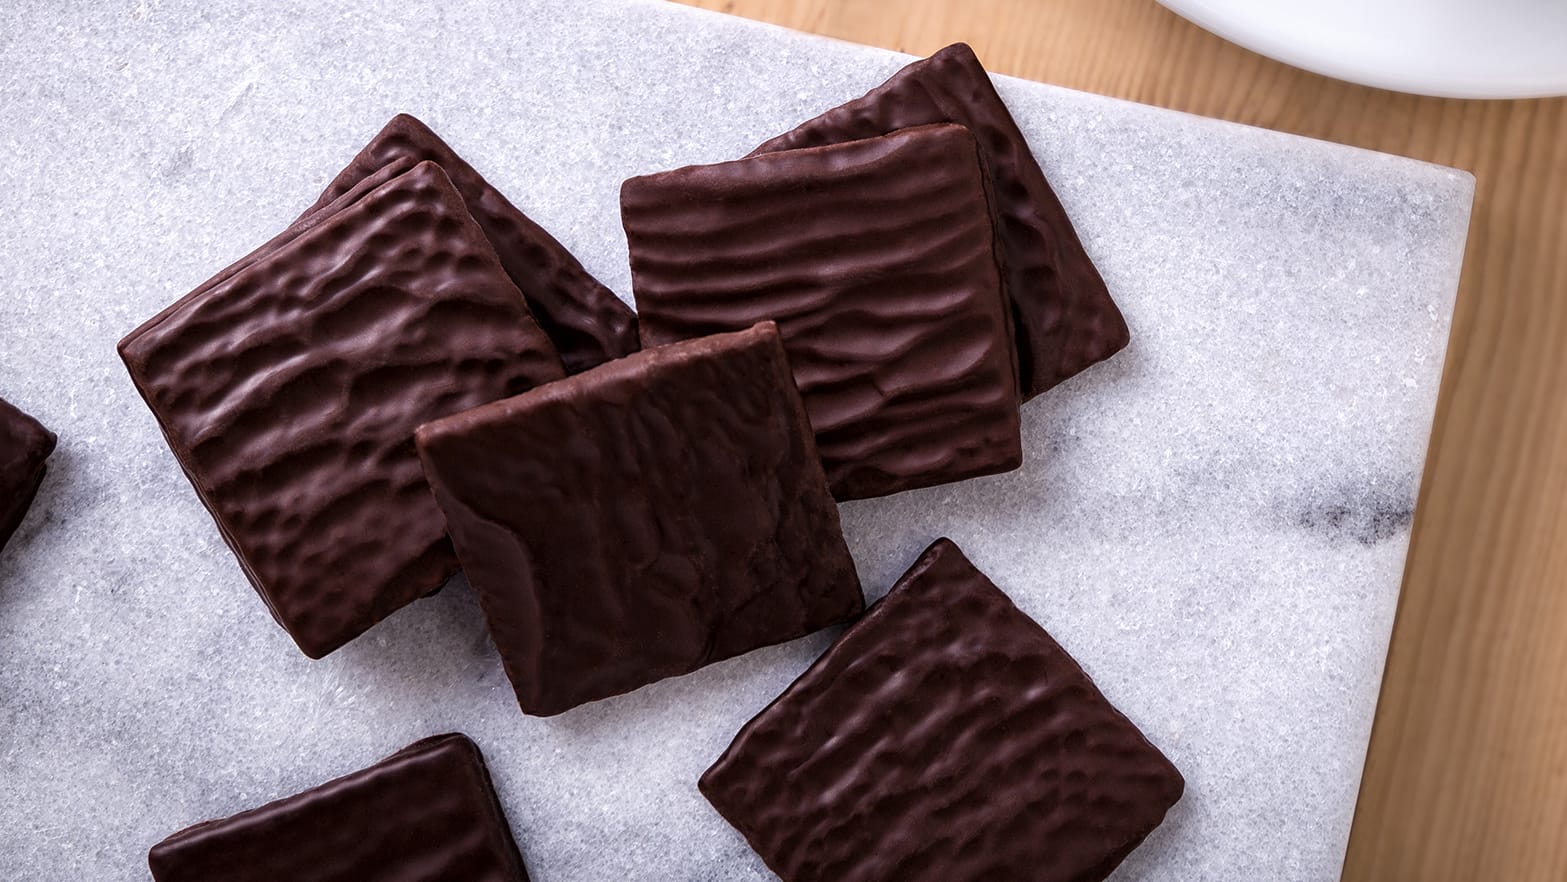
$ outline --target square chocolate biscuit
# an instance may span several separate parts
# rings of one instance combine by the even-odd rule
[[[464,735],[450,734],[419,741],[370,767],[305,792],[226,819],[206,822],[172,835],[150,849],[149,862],[155,882],[525,882],[528,876],[479,749]]]
[[[441,166],[463,198],[468,209],[491,242],[508,274],[525,296],[536,320],[552,339],[568,372],[575,373],[638,349],[636,317],[632,310],[584,269],[580,262],[557,240],[515,206],[423,123],[406,113],[394,117],[328,186],[303,219],[336,199],[390,162],[431,161]]]
[[[476,590],[523,711],[549,716],[770,644],[788,641],[858,614],[864,608],[860,587],[776,329],[768,325],[644,351],[530,392],[420,427],[419,452],[467,575]]]
[[[57,437],[35,419],[0,398],[0,550],[2,550],[25,516],[42,483],[46,470],[46,461],[56,446]]]
[[[1013,311],[1022,391],[1025,401],[1122,349],[1130,339],[1124,320],[1022,134],[973,51],[960,42],[908,66],[868,94],[829,111],[758,147],[752,155],[866,138],[908,127],[947,122],[964,125],[975,133],[993,181],[1008,272],[1008,293]]]
[[[193,485],[271,612],[308,656],[322,657],[405,604],[438,588],[458,567],[439,511],[425,486],[413,442],[413,430],[426,421],[520,392],[565,374],[552,347],[439,166],[424,162],[317,221],[288,241],[182,299],[120,341],[121,356]]]
[[[963,127],[945,125],[902,130],[888,136],[681,169],[629,180],[622,187],[622,207],[643,339],[647,346],[743,327],[767,318],[777,322],[811,420],[831,488],[839,500],[871,497],[1014,469],[1021,463],[1017,387],[993,214],[976,141]]]
[[[785,882],[968,882],[1027,879],[1036,882],[1091,882],[1105,878],[1161,821],[1185,788],[1180,774],[1100,692],[1073,659],[966,559],[957,546],[944,538],[931,545],[888,593],[777,699],[744,727],[726,753],[700,778],[700,790]]]

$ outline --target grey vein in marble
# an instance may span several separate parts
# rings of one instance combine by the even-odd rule
[[[737,730],[828,643],[825,633],[543,721],[518,714],[471,592],[461,579],[321,663],[308,662],[270,620],[179,471],[113,353],[118,336],[283,226],[391,114],[419,114],[624,297],[631,293],[616,192],[626,176],[739,155],[767,137],[879,82],[905,58],[661,4],[610,0],[385,0],[335,12],[301,0],[212,4],[186,0],[51,3],[23,0],[0,11],[0,392],[59,431],[62,443],[32,515],[0,558],[0,877],[45,882],[145,879],[145,848],[173,830],[310,786],[436,731],[465,730],[481,744],[537,880],[762,880],[769,874],[695,791],[694,780]],[[1060,640],[1187,776],[1186,798],[1116,876],[1118,880],[1336,879],[1361,773],[1438,386],[1472,194],[1471,179],[1453,170],[1007,79],[1000,85],[1126,313],[1134,338],[1129,350],[1025,408],[1025,467],[1015,473],[844,507],[847,532],[869,590],[877,596],[933,536],[948,535]]]

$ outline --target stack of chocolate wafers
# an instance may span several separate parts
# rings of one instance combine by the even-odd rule
[[[621,190],[636,314],[424,125],[405,115],[392,120],[289,228],[126,336],[119,350],[183,469],[271,613],[309,657],[330,653],[463,569],[479,595],[491,634],[524,713],[549,716],[842,622],[849,629],[794,685],[752,721],[699,783],[702,791],[784,880],[1102,879],[1158,824],[1185,786],[1173,766],[1099,692],[1067,653],[945,540],[938,540],[868,612],[835,504],[1008,471],[1021,464],[1020,406],[1127,345],[1128,329],[1011,116],[971,50],[959,44],[904,69],[885,84],[732,161],[630,179]],[[261,879],[518,880],[528,877],[476,747],[456,734],[422,742],[366,770],[261,809],[180,832],[152,849],[158,882]]]

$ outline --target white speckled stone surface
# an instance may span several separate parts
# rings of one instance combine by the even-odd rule
[[[403,109],[423,117],[624,297],[631,292],[616,195],[625,176],[739,155],[765,138],[877,83],[904,58],[656,3],[603,0],[383,0],[359,11],[325,12],[312,2],[8,2],[0,13],[0,393],[58,430],[62,442],[33,513],[0,558],[0,878],[36,882],[144,880],[146,847],[174,830],[325,781],[430,733],[462,729],[482,744],[536,880],[757,880],[769,877],[740,838],[701,801],[693,782],[737,730],[827,644],[826,633],[543,721],[518,714],[469,587],[460,580],[322,662],[306,661],[265,613],[169,454],[113,352],[118,336],[286,224],[386,118]],[[1131,349],[1025,408],[1026,466],[1012,474],[845,507],[846,527],[869,591],[877,596],[931,538],[946,533],[1062,642],[1187,776],[1186,798],[1117,875],[1118,880],[1336,879],[1361,774],[1443,359],[1473,188],[1465,173],[1008,79],[1001,86],[1131,323]]]

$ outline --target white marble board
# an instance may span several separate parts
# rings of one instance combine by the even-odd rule
[[[462,729],[481,743],[536,880],[756,880],[770,878],[740,838],[703,803],[692,783],[736,731],[828,643],[825,633],[542,721],[518,714],[470,589],[461,579],[322,662],[308,662],[266,615],[171,456],[113,352],[121,334],[282,227],[382,123],[398,110],[419,114],[625,298],[631,295],[617,188],[626,176],[729,157],[879,82],[906,58],[647,0],[379,0],[349,10],[304,1],[20,0],[0,12],[0,393],[58,430],[62,442],[33,513],[0,559],[0,877],[35,882],[145,879],[146,847],[181,826],[246,808],[360,767],[425,734]],[[1473,190],[1470,176],[1450,169],[1005,78],[999,84],[1125,312],[1134,336],[1129,350],[1024,408],[1026,465],[1015,473],[844,507],[845,525],[869,594],[877,597],[930,539],[947,534],[1064,644],[1187,776],[1187,796],[1115,877],[1120,880],[1336,879],[1361,776],[1443,361]]]

